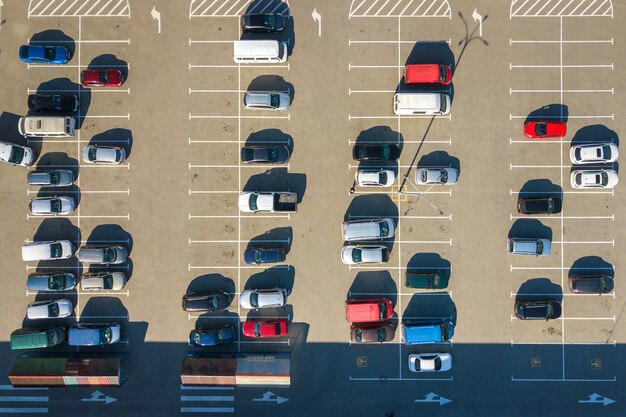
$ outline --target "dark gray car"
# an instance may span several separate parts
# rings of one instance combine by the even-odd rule
[[[28,173],[27,177],[28,185],[35,186],[64,187],[73,185],[74,180],[74,173],[70,170],[60,169],[58,170],[32,171]]]
[[[226,310],[232,301],[232,297],[229,293],[219,290],[214,291],[200,292],[189,292],[182,297],[182,307],[184,311],[197,312],[211,312],[215,311]]]
[[[558,300],[550,299],[542,299],[544,300],[521,301],[516,301],[514,311],[516,318],[524,320],[547,320],[560,318],[561,312],[561,304]]]
[[[276,145],[251,145],[242,147],[241,152],[241,159],[242,163],[274,164],[281,164],[289,162],[290,154],[289,150],[286,146]]]
[[[601,294],[611,292],[613,285],[613,278],[603,274],[581,275],[572,274],[568,278],[570,291],[574,293],[587,294]]]
[[[259,13],[255,14],[246,14],[241,16],[241,26],[242,32],[282,32],[285,26],[285,18],[282,14],[264,13]]]

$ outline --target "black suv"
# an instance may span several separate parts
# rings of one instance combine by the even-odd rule
[[[561,209],[561,199],[557,197],[518,197],[517,208],[519,214],[550,214],[559,213]]]
[[[559,301],[552,299],[543,299],[545,300],[522,301],[516,301],[514,311],[516,318],[524,320],[547,320],[560,318],[561,313],[561,304]]]
[[[371,143],[367,144],[355,144],[352,153],[354,161],[396,161],[399,159],[401,151],[399,146],[397,144],[377,143]]]
[[[189,292],[182,297],[182,307],[184,311],[201,312],[209,311],[210,312],[226,310],[232,301],[232,297],[229,293],[219,290],[214,291],[200,292]]]

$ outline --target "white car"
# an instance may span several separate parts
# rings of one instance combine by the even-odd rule
[[[59,197],[41,197],[33,198],[30,203],[29,206],[30,213],[34,215],[66,215],[72,213],[76,208],[76,203],[74,198],[65,196]]]
[[[240,293],[240,304],[242,308],[249,309],[270,308],[277,307],[281,307],[285,305],[287,301],[287,290],[282,288],[275,288],[271,289],[265,289],[245,290]]]
[[[34,171],[28,172],[27,179],[28,185],[35,186],[62,187],[71,186],[74,181],[74,175],[71,170],[59,169],[57,170]]]
[[[618,148],[615,144],[609,143],[593,143],[591,144],[587,144],[577,145],[570,148],[570,159],[573,164],[598,164],[615,162],[618,158],[619,154]]]
[[[451,167],[430,167],[428,168],[418,168],[416,172],[416,183],[422,185],[434,184],[451,185],[456,184],[458,179],[458,170]]]
[[[85,163],[98,164],[120,164],[124,162],[126,158],[126,153],[124,149],[120,147],[95,145],[86,145],[83,150],[83,160]]]
[[[3,162],[14,165],[26,166],[27,167],[32,165],[35,159],[35,155],[32,149],[28,147],[10,143],[2,141],[0,141],[0,162]]]
[[[341,252],[341,259],[344,264],[351,265],[355,265],[373,263],[383,263],[389,261],[389,251],[387,247],[383,245],[371,245],[367,246],[355,245],[344,246]]]
[[[59,300],[54,300],[35,302],[28,305],[27,310],[27,318],[31,320],[41,319],[64,318],[71,315],[73,308],[72,302],[67,299],[57,299]]]
[[[57,241],[35,241],[31,243],[24,244],[22,247],[22,255],[23,261],[38,261],[62,259],[70,258],[74,253],[74,246],[69,240],[59,240]]]
[[[605,169],[597,169],[593,170],[578,170],[572,171],[570,180],[572,188],[614,188],[618,182],[618,175],[615,170]]]
[[[81,276],[80,284],[81,290],[87,291],[120,290],[125,286],[126,280],[126,275],[122,272],[117,271],[113,272],[92,272],[86,273]]]
[[[395,182],[396,177],[394,171],[385,169],[373,170],[358,170],[355,176],[356,185],[366,187],[391,187]]]
[[[442,372],[449,371],[452,367],[452,358],[450,353],[422,353],[420,354],[410,354],[408,360],[408,366],[410,371],[415,372]]]
[[[243,102],[244,108],[254,110],[279,110],[277,111],[287,110],[290,106],[290,95],[284,92],[262,92],[258,91],[256,92],[246,92],[243,98]]]

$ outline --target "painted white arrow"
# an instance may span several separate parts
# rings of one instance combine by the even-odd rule
[[[472,14],[474,21],[479,22],[479,36],[482,36],[482,16],[478,13],[476,7]]]
[[[158,22],[158,32],[160,35],[161,31],[161,14],[156,9],[154,5],[151,13],[152,18]]]
[[[91,397],[81,399],[81,401],[86,402],[92,402],[103,401],[107,405],[113,402],[117,401],[117,399],[112,397],[107,396],[102,393],[101,392],[96,390],[91,395]]]
[[[285,402],[289,400],[288,399],[283,397],[281,397],[269,391],[265,393],[264,393],[262,397],[260,398],[254,398],[253,401],[255,401],[270,402],[275,401],[277,405]]]
[[[431,392],[426,395],[425,395],[424,399],[416,399],[415,402],[427,403],[434,402],[434,403],[438,402],[440,406],[441,405],[442,405],[452,402],[452,400],[446,398],[438,395],[435,393]]]
[[[614,401],[616,400],[612,400],[606,397],[604,397],[596,393],[592,393],[594,394],[589,395],[587,400],[579,400],[578,403],[589,404],[603,404],[603,406],[609,405],[616,402]]]
[[[321,20],[322,18],[320,13],[318,13],[315,7],[314,10],[312,13],[312,17],[314,21],[314,22],[318,22],[318,36],[321,37]]]

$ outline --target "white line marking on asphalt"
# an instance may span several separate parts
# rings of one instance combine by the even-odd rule
[[[559,44],[562,42],[558,40],[516,40],[510,39],[509,42],[510,45],[518,43],[521,44]],[[599,40],[563,40],[562,43],[565,44],[583,44],[587,43],[591,44],[598,43],[609,43],[612,45],[614,44],[614,40],[612,37],[611,39]]]
[[[226,402],[229,401],[234,401],[234,396],[180,396],[180,401],[222,401]]]

